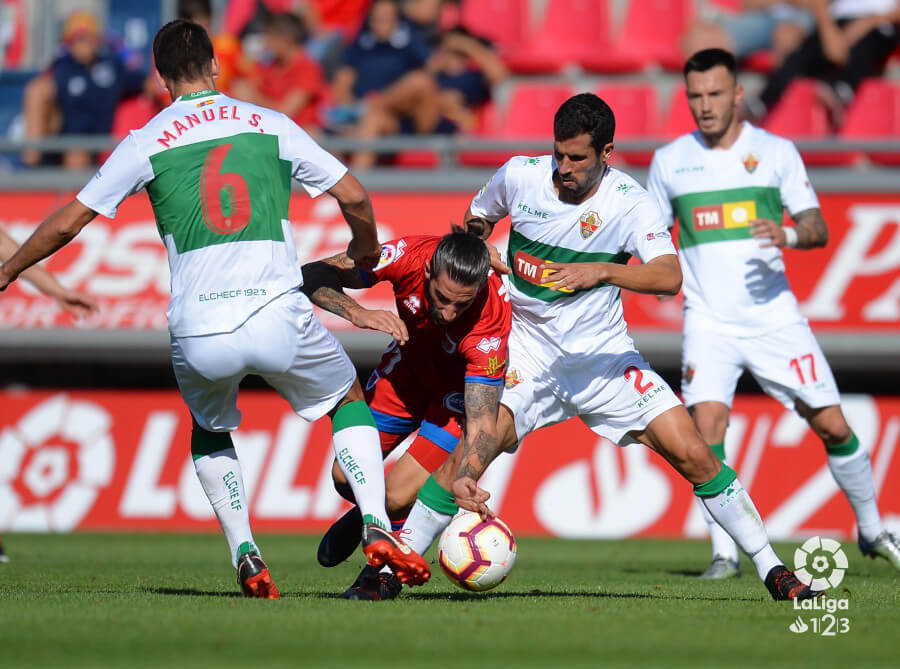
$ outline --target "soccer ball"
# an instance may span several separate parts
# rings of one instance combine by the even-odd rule
[[[507,525],[497,517],[482,521],[478,513],[464,512],[454,518],[441,537],[439,544],[439,564],[451,582],[464,589],[474,591],[484,591],[495,587],[505,580],[515,564],[517,550],[516,541]]]

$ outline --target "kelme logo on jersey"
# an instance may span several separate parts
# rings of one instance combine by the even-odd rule
[[[747,172],[752,174],[756,169],[759,164],[759,159],[756,155],[752,153],[748,153],[742,158],[742,162]]]
[[[712,205],[692,207],[693,228],[697,231],[716,229],[724,229],[748,227],[750,221],[757,218],[756,203],[752,200],[724,203],[720,205]]]
[[[531,284],[547,288],[553,286],[557,283],[546,279],[553,272],[549,269],[545,269],[539,273],[539,266],[546,261],[531,255],[520,250],[515,253],[513,260],[513,272],[520,278]],[[560,288],[558,292],[569,293],[573,293],[574,289]]]
[[[587,211],[580,218],[580,229],[582,238],[585,239],[589,238],[600,226],[603,223],[596,211]]]

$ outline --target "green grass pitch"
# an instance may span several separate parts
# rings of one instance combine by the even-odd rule
[[[794,612],[791,602],[773,602],[745,559],[743,578],[724,582],[706,582],[693,578],[709,560],[706,542],[645,540],[605,541],[520,540],[518,563],[508,581],[493,591],[479,595],[458,590],[448,582],[435,563],[432,583],[406,592],[396,602],[346,602],[335,597],[352,581],[363,562],[360,556],[328,571],[315,562],[316,536],[261,535],[257,538],[283,596],[280,602],[240,599],[222,536],[210,534],[93,534],[51,535],[5,534],[2,540],[13,561],[0,565],[0,667],[397,667],[455,668],[600,666],[715,667],[838,667],[855,669],[897,666],[900,628],[900,577],[884,561],[863,560],[853,544],[844,545],[851,567],[834,597],[850,597],[849,610],[835,613],[849,619],[849,632],[830,637],[787,630],[799,613],[806,619],[826,612]],[[796,544],[775,546],[789,563]]]

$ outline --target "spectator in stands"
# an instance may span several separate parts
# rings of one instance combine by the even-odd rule
[[[683,42],[684,53],[688,55],[710,48],[719,48],[732,52],[739,61],[758,51],[769,50],[776,65],[781,63],[788,54],[795,50],[814,26],[814,18],[808,10],[809,0],[741,0],[742,11],[735,13],[715,9],[695,21],[688,29]]]
[[[116,104],[124,97],[142,91],[145,73],[127,70],[114,55],[105,50],[98,21],[90,13],[75,11],[66,19],[62,33],[64,51],[48,69],[27,84],[23,101],[23,112],[26,139],[37,139],[49,135],[105,135],[110,133]],[[67,168],[80,169],[88,167],[92,160],[91,152],[83,150],[69,150],[62,155],[62,165]],[[38,151],[29,150],[22,153],[22,160],[27,165],[38,165],[43,158]]]
[[[443,33],[437,48],[427,64],[427,69],[434,77],[439,90],[441,120],[435,131],[439,132],[474,131],[478,121],[477,113],[479,108],[490,99],[492,88],[509,76],[509,71],[487,41],[474,35],[462,26],[457,26]]]
[[[326,85],[319,65],[306,54],[303,47],[305,28],[300,18],[293,14],[286,12],[270,16],[264,32],[265,61],[252,68],[248,77],[237,80],[232,88],[234,96],[284,113],[309,132],[316,132],[320,127],[318,119],[318,107],[326,91]]]
[[[887,59],[900,43],[898,24],[900,20],[900,7],[896,0],[810,0],[817,27],[769,78],[758,99],[746,98],[747,110],[752,118],[762,117],[773,109],[792,80],[797,77],[816,77],[820,79],[820,98],[830,113],[832,126],[838,128],[842,120],[844,110],[865,78],[879,75]]]
[[[368,98],[363,115],[355,129],[355,135],[362,139],[372,139],[382,135],[414,132],[418,134],[451,134],[460,130],[471,131],[477,126],[479,108],[490,99],[492,87],[508,76],[508,69],[486,41],[477,37],[460,25],[443,33],[435,50],[426,62],[423,76],[420,71],[407,75],[383,94]],[[376,154],[363,150],[352,157],[353,168],[364,169],[373,166],[376,161]]]
[[[257,57],[263,48],[262,37],[268,21],[274,14],[290,12],[300,16],[306,26],[307,38],[305,45],[307,53],[330,73],[338,66],[344,39],[358,28],[370,0],[231,0],[226,7],[223,29],[226,33],[240,37],[249,55]]]
[[[402,0],[402,12],[405,18],[423,33],[431,45],[439,43],[444,31],[450,27],[457,25],[460,21],[460,11],[459,0]]]
[[[373,107],[391,114],[398,113],[411,119],[417,131],[430,132],[439,119],[439,113],[436,86],[424,67],[431,52],[424,37],[401,16],[397,0],[374,0],[364,25],[344,55],[343,64],[336,73],[333,85],[333,95],[336,105],[329,115],[329,126],[337,130],[345,130],[361,119],[366,107]]]

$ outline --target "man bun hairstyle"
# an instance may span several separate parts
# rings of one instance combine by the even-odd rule
[[[571,139],[582,134],[589,134],[591,138],[591,144],[598,155],[602,152],[604,146],[613,141],[615,126],[615,120],[613,112],[606,102],[594,94],[590,93],[583,93],[574,96],[565,101],[556,112],[553,125],[554,139],[558,141]]]
[[[737,64],[735,56],[728,51],[720,48],[709,48],[694,53],[685,63],[683,70],[683,74],[685,79],[690,72],[705,72],[717,66],[723,66],[730,72],[732,76],[736,76]]]
[[[153,44],[153,55],[156,68],[164,79],[175,82],[197,81],[211,76],[211,61],[214,56],[212,44],[208,35],[203,27],[191,21],[177,18],[163,26],[156,34]]]
[[[487,246],[483,240],[471,233],[464,231],[454,231],[444,236],[440,241],[434,252],[431,261],[431,276],[436,277],[445,272],[451,280],[466,286],[481,286],[486,282],[490,268],[490,256]]]

